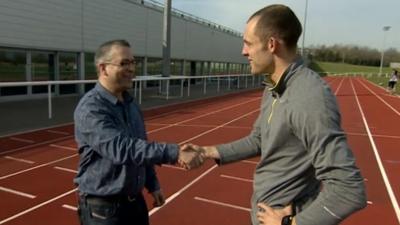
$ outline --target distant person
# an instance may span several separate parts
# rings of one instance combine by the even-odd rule
[[[98,81],[94,88],[87,93],[80,101],[74,112],[75,130],[75,138],[78,145],[80,158],[78,172],[74,182],[78,187],[79,197],[78,212],[81,225],[149,225],[148,210],[142,192],[144,186],[153,197],[155,207],[163,205],[165,201],[153,164],[172,163],[179,162],[189,168],[199,163],[199,152],[182,152],[177,144],[165,144],[148,141],[141,110],[126,90],[132,88],[132,80],[134,76],[135,62],[129,43],[123,40],[114,40],[102,44],[97,50],[95,56],[95,63],[98,75]]]
[[[398,72],[397,70],[393,70],[393,72],[390,79],[389,78],[388,87],[389,92],[394,93],[396,89],[396,85],[399,78]]]
[[[270,5],[254,13],[247,22],[242,53],[250,62],[252,74],[267,74],[271,82],[270,87],[265,88],[258,117],[250,134],[244,138],[225,144],[201,147],[191,144],[183,146],[183,150],[196,150],[202,153],[203,157],[215,159],[221,165],[258,156],[260,160],[255,168],[254,181],[254,190],[251,202],[251,217],[253,225],[330,225],[337,224],[356,211],[366,206],[366,196],[364,182],[341,127],[340,115],[336,100],[328,85],[318,74],[306,67],[297,55],[297,42],[302,30],[299,20],[291,9],[283,5]]]

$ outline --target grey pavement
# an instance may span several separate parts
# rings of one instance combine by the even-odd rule
[[[52,98],[52,106],[53,115],[51,119],[48,118],[48,100],[46,96],[39,98],[35,98],[20,100],[0,102],[0,137],[29,131],[73,122],[73,112],[81,96],[73,95],[67,96],[58,96]],[[246,88],[243,82],[239,88],[233,85],[228,89],[227,83],[221,83],[220,90],[218,93],[216,82],[207,82],[206,94],[204,91],[204,87],[202,83],[194,84],[190,85],[190,96],[187,95],[187,87],[184,87],[184,96],[181,98],[181,85],[171,85],[169,98],[167,101],[165,94],[160,94],[158,87],[149,87],[142,90],[142,102],[141,106],[142,110],[163,106],[176,103],[192,101],[198,99],[208,98],[238,92],[249,90],[262,87],[258,82],[253,87],[250,79]],[[134,94],[132,89],[132,96]]]

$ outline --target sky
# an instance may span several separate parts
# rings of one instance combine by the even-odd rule
[[[336,44],[365,46],[379,50],[391,48],[395,48],[400,52],[400,0],[308,0],[308,4],[305,39],[305,47],[309,47],[312,45],[331,45]],[[243,33],[247,19],[257,10],[271,4],[284,4],[290,7],[296,14],[303,25],[304,23],[306,0],[283,0],[279,1],[267,0],[172,0],[172,7],[188,13],[211,21],[233,29]],[[383,32],[383,26],[391,26],[390,30]],[[301,46],[303,37],[301,36],[298,44]],[[166,0],[154,0],[163,4]]]

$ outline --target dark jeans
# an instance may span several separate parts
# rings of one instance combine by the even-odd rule
[[[128,197],[122,198],[114,198],[112,197],[102,198],[90,196],[86,197],[79,197],[79,202],[78,213],[81,225],[148,225],[149,223],[148,211],[145,200],[142,195],[138,195],[134,200],[129,200]]]

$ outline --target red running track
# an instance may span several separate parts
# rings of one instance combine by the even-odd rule
[[[9,225],[26,224],[34,225],[39,224],[77,225],[75,188],[72,181],[76,173],[78,158],[74,141],[72,124],[60,127],[47,128],[39,131],[0,138],[0,223]],[[399,212],[398,203],[400,196],[400,180],[396,173],[400,168],[400,155],[398,151],[400,144],[400,136],[397,130],[400,125],[400,99],[389,95],[382,89],[361,78],[327,77],[328,81],[337,97],[342,114],[342,124],[348,136],[348,140],[357,159],[357,163],[366,179],[369,204],[367,208],[355,214],[342,224],[391,225],[399,224]],[[254,158],[217,168],[211,160],[198,170],[186,171],[174,166],[164,166],[156,168],[164,193],[167,197],[167,204],[161,208],[150,209],[151,224],[158,225],[250,224],[249,212],[253,173],[258,158]],[[248,134],[259,110],[261,90],[223,98],[219,98],[155,110],[145,113],[149,137],[153,140],[181,143],[190,142],[202,145],[216,144],[236,139]],[[151,199],[146,193],[146,199],[151,207]]]

